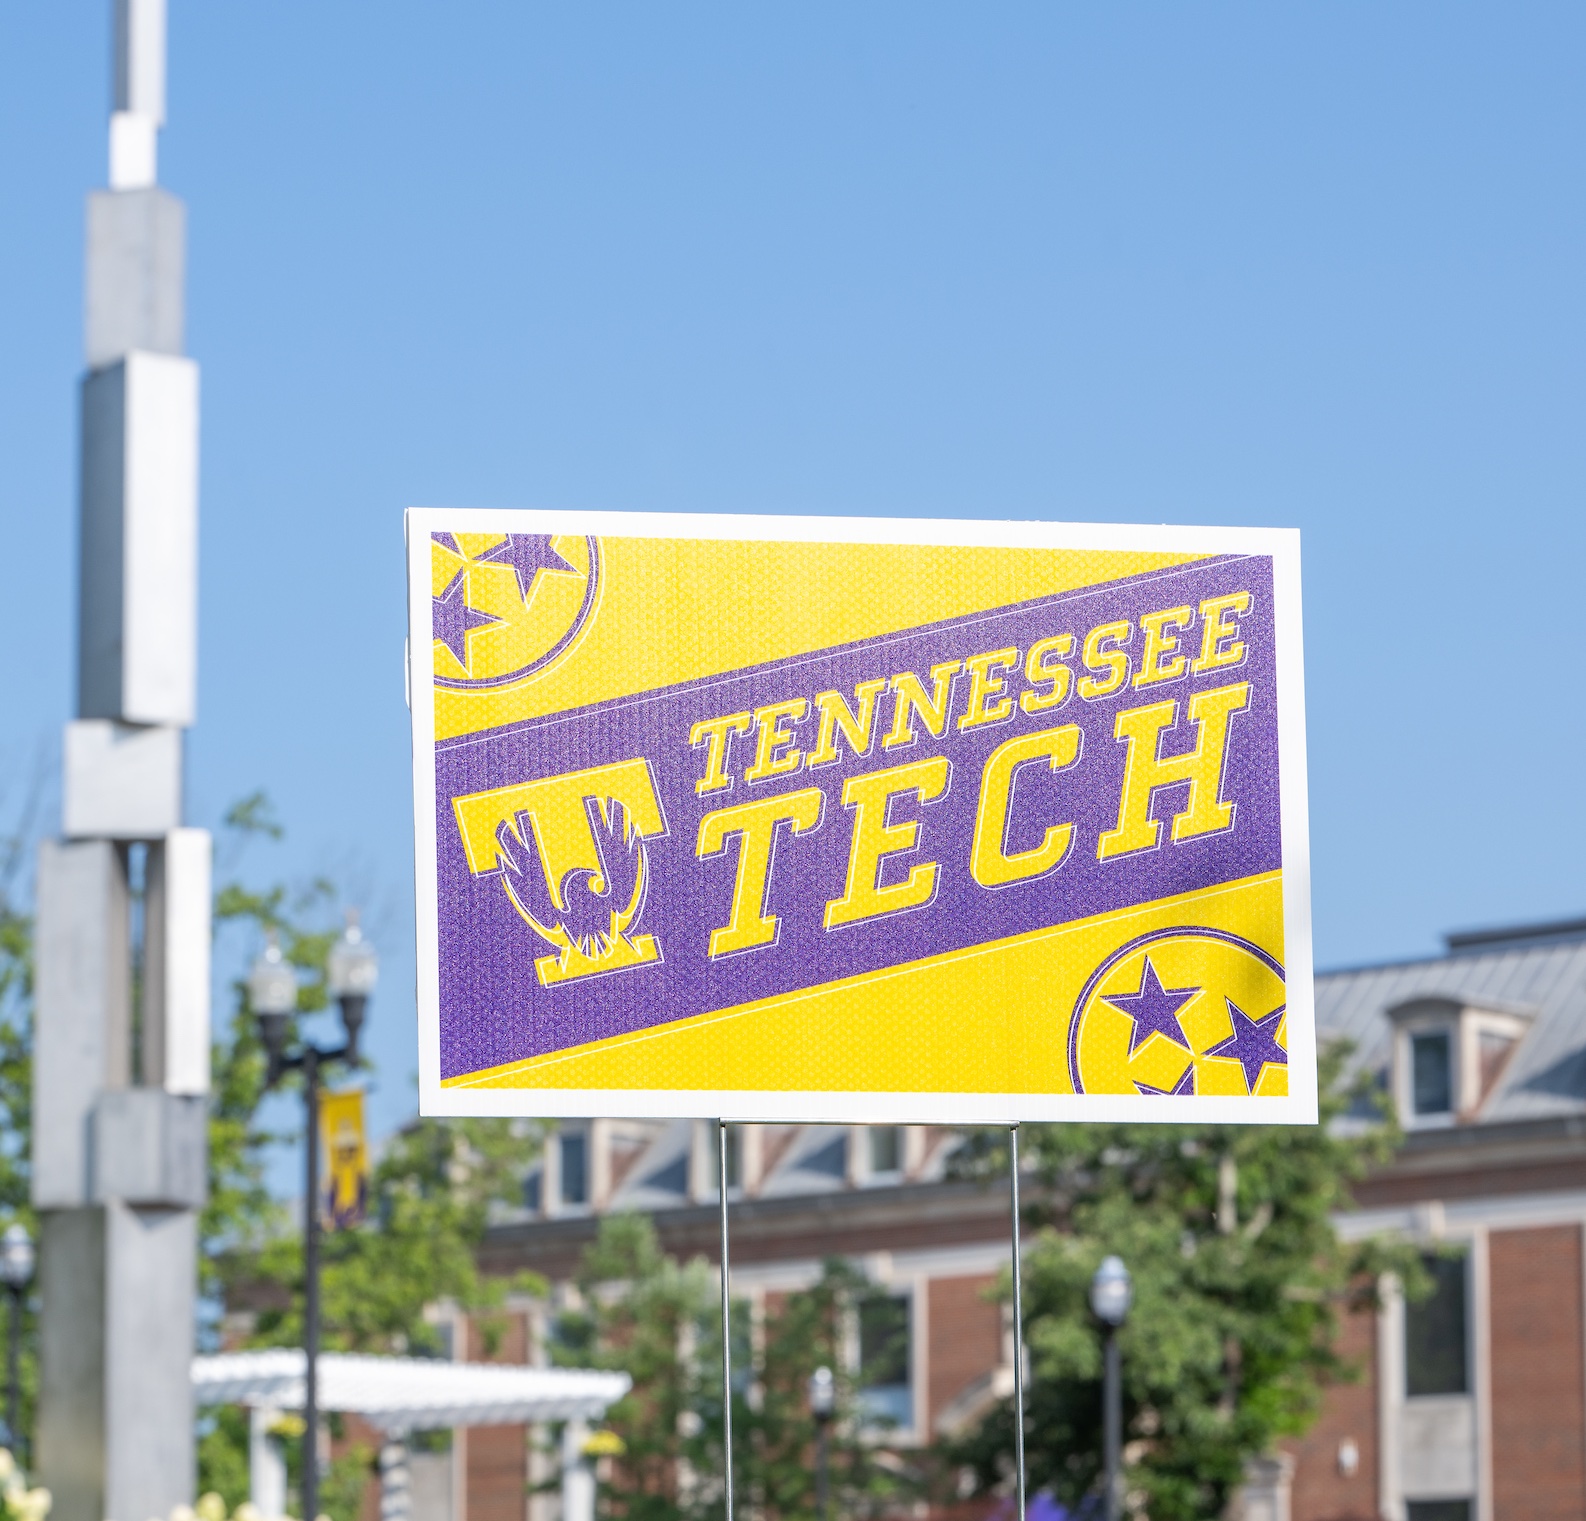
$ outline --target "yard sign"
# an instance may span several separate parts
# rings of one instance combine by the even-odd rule
[[[1286,531],[1013,523],[419,510],[408,513],[422,1107],[427,1114],[714,1116],[748,1120],[974,1122],[1051,1119],[1313,1121],[1316,1113],[1297,533]]]

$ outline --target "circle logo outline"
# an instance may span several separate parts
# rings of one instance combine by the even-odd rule
[[[1070,1020],[1067,1042],[1069,1076],[1076,1096],[1085,1093],[1079,1060],[1079,1039],[1082,1020],[1097,986],[1114,967],[1131,954],[1145,946],[1169,939],[1194,938],[1210,939],[1249,953],[1256,958],[1286,984],[1286,973],[1281,963],[1262,948],[1244,937],[1207,926],[1171,926],[1148,932],[1132,939],[1114,950],[1088,977],[1074,1005]]]

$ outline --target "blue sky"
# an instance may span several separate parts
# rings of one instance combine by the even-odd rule
[[[267,7],[171,0],[171,91],[161,179],[190,202],[190,349],[204,366],[201,716],[190,742],[193,821],[213,825],[234,797],[267,787],[291,835],[242,863],[256,881],[331,872],[369,905],[387,971],[372,1012],[382,1126],[411,1110],[414,1057],[408,748],[402,692],[401,510],[409,504],[1089,519],[1295,525],[1304,531],[1317,955],[1322,967],[1431,950],[1444,928],[1586,912],[1581,680],[1586,240],[1586,11],[1562,4],[1021,4],[584,5],[273,0]],[[104,180],[109,0],[0,9],[0,628],[0,805],[70,713],[75,383],[80,363],[82,194]]]

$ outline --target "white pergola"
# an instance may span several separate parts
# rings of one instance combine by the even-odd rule
[[[622,1373],[325,1353],[318,1360],[318,1405],[323,1410],[357,1414],[386,1437],[380,1454],[383,1521],[399,1521],[410,1512],[405,1436],[414,1431],[483,1425],[565,1423],[562,1447],[563,1521],[593,1521],[593,1475],[582,1450],[590,1421],[599,1419],[631,1387],[628,1376]],[[301,1349],[273,1349],[196,1357],[192,1366],[194,1397],[198,1405],[237,1404],[251,1408],[251,1498],[264,1517],[281,1517],[285,1508],[285,1468],[267,1432],[280,1413],[303,1408],[305,1359]]]

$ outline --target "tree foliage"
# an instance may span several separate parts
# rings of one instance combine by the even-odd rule
[[[1122,1332],[1128,1484],[1135,1507],[1160,1521],[1220,1514],[1247,1461],[1308,1425],[1328,1382],[1354,1376],[1335,1350],[1339,1315],[1372,1302],[1379,1273],[1396,1271],[1413,1298],[1429,1281],[1411,1250],[1338,1239],[1331,1217],[1349,1206],[1349,1184],[1390,1152],[1397,1138],[1385,1111],[1370,1125],[1337,1123],[1364,1095],[1341,1089],[1342,1052],[1323,1059],[1323,1125],[1299,1128],[1071,1125],[1027,1128],[1025,1144],[1036,1165],[1029,1217],[1037,1232],[1026,1262],[1026,1334],[1032,1366],[1028,1421],[1030,1482],[1074,1504],[1096,1490],[1100,1442],[1100,1338],[1087,1306],[1089,1280],[1103,1254],[1118,1252],[1135,1275],[1135,1306]],[[580,1304],[559,1318],[556,1354],[562,1361],[626,1369],[635,1389],[609,1415],[626,1451],[610,1465],[599,1503],[610,1521],[718,1521],[722,1513],[720,1348],[714,1271],[667,1257],[644,1218],[606,1219],[579,1272]],[[504,1121],[424,1121],[393,1137],[375,1161],[369,1222],[325,1240],[322,1307],[327,1348],[416,1353],[440,1351],[427,1310],[449,1300],[488,1327],[509,1286],[479,1273],[475,1252],[496,1203],[512,1199],[539,1132]],[[834,1514],[869,1517],[909,1504],[924,1481],[864,1418],[845,1350],[868,1286],[849,1266],[828,1262],[815,1285],[773,1303],[755,1328],[746,1303],[734,1306],[735,1477],[741,1497],[768,1521],[807,1521],[815,1515],[814,1428],[805,1393],[809,1374],[822,1363],[837,1373],[837,1414],[829,1441]],[[209,1198],[201,1220],[201,1283],[209,1303],[252,1304],[251,1345],[300,1345],[302,1289],[301,1224],[272,1199],[265,1177],[266,1149],[279,1139],[260,1123],[267,1062],[239,979],[213,1059]],[[14,828],[0,837],[0,1222],[27,1222],[33,973],[31,913],[22,885],[34,843],[36,807],[25,802]],[[275,931],[299,977],[299,1019],[326,1009],[325,959],[340,926],[334,885],[250,887],[233,875],[216,895],[216,925]],[[1006,1488],[1013,1435],[1007,1402],[942,1455],[984,1493]],[[209,1418],[200,1447],[203,1483],[236,1504],[246,1496],[246,1422],[225,1411]],[[228,852],[282,833],[267,799],[256,793],[227,815]],[[341,1464],[324,1489],[334,1521],[353,1521],[368,1455]],[[962,1152],[961,1171],[990,1177],[1006,1168],[1005,1139],[986,1132]],[[23,1328],[24,1427],[30,1426],[35,1375],[31,1315]]]
[[[1183,1521],[1221,1514],[1249,1459],[1267,1453],[1279,1439],[1303,1432],[1315,1416],[1326,1384],[1358,1375],[1336,1352],[1339,1315],[1374,1303],[1379,1273],[1394,1269],[1417,1291],[1422,1274],[1414,1255],[1373,1240],[1346,1243],[1333,1228],[1332,1216],[1350,1207],[1349,1185],[1390,1153],[1397,1136],[1386,1112],[1365,1090],[1340,1086],[1345,1052],[1334,1049],[1322,1058],[1322,1124],[1296,1127],[1054,1125],[1020,1130],[1037,1170],[1029,1216],[1039,1231],[1025,1264],[1025,1330],[1031,1365],[1027,1426],[1028,1481],[1075,1505],[1098,1488],[1100,1447],[1102,1334],[1087,1305],[1090,1281],[1104,1254],[1121,1255],[1134,1278],[1134,1305],[1119,1335],[1123,1369],[1126,1485],[1136,1508],[1158,1521]],[[1005,1401],[948,1454],[983,1492],[1006,1485],[1012,1443],[1012,1411]],[[981,1174],[1006,1170],[1006,1141],[987,1136],[965,1156],[964,1168]],[[1370,1122],[1339,1123],[1364,1107],[1376,1117]]]
[[[634,1387],[607,1415],[607,1425],[621,1440],[625,1453],[610,1464],[600,1491],[601,1513],[612,1521],[718,1521],[724,1510],[724,1443],[719,1298],[716,1271],[700,1259],[683,1264],[663,1252],[648,1217],[607,1216],[578,1271],[579,1305],[558,1320],[556,1354],[562,1363],[628,1371]],[[747,1301],[734,1301],[732,1314],[734,1475],[739,1507],[774,1521],[809,1521],[816,1516],[816,1427],[806,1395],[810,1376],[822,1364],[834,1370],[836,1405],[829,1444],[832,1515],[862,1518],[897,1509],[920,1491],[919,1480],[886,1445],[883,1431],[865,1421],[845,1352],[852,1317],[872,1287],[848,1264],[835,1259],[825,1263],[818,1281],[769,1305],[756,1335]]]
[[[512,1287],[541,1289],[538,1279],[512,1283],[480,1274],[475,1256],[494,1204],[513,1198],[523,1170],[538,1144],[537,1128],[507,1120],[417,1121],[382,1145],[372,1168],[369,1218],[360,1227],[324,1235],[321,1248],[322,1346],[327,1350],[433,1355],[444,1350],[427,1312],[446,1301],[486,1320]],[[272,1200],[265,1177],[265,1150],[280,1138],[260,1122],[268,1065],[242,977],[233,982],[226,1035],[213,1049],[209,1197],[201,1222],[204,1287],[219,1302],[252,1310],[244,1341],[251,1346],[301,1346],[304,1279],[301,1218]],[[302,1022],[329,1006],[325,961],[341,927],[334,884],[318,879],[295,893],[278,884],[261,889],[231,879],[216,893],[215,922],[274,933],[299,978],[298,1007],[289,1039],[298,1040]],[[238,1422],[221,1417],[210,1420],[200,1447],[202,1485],[238,1504],[246,1470],[236,1451],[246,1432]],[[352,1521],[368,1453],[333,1472],[321,1496],[332,1521]],[[230,810],[226,823],[235,840],[281,836],[267,799],[258,793]],[[300,1078],[290,1073],[281,1086],[301,1092]],[[332,1082],[357,1080],[333,1067]]]
[[[37,1227],[29,1197],[29,1147],[31,1132],[31,1063],[33,995],[33,920],[24,886],[36,843],[36,822],[40,812],[41,790],[37,779],[42,773],[36,766],[34,785],[27,790],[0,841],[0,1227],[20,1220],[37,1239]],[[23,1432],[32,1430],[37,1381],[33,1306],[26,1304],[22,1319],[19,1352],[21,1394],[19,1424]],[[0,1317],[0,1339],[10,1338],[10,1315]],[[18,1434],[7,1432],[6,1442],[16,1446]]]

